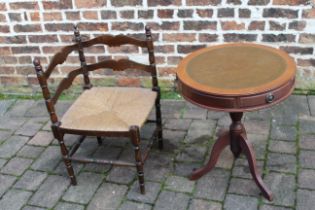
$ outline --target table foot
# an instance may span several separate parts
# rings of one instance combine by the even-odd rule
[[[244,134],[241,134],[240,137],[240,145],[242,149],[242,151],[245,155],[248,161],[249,166],[251,174],[254,179],[255,182],[260,189],[262,193],[262,195],[270,201],[272,201],[273,197],[271,191],[269,191],[265,184],[264,184],[262,179],[257,170],[256,161],[255,155],[252,147],[251,144],[248,143],[247,138]]]
[[[251,174],[255,182],[261,191],[263,196],[270,201],[273,199],[271,191],[268,190],[257,170],[255,155],[253,149],[251,145],[247,140],[246,131],[241,121],[243,113],[230,113],[231,119],[232,119],[232,123],[229,131],[219,132],[221,133],[217,140],[214,144],[212,149],[208,163],[203,167],[194,171],[189,178],[190,180],[194,180],[198,179],[213,169],[218,159],[220,154],[226,146],[230,145],[231,150],[235,158],[239,157],[241,153],[245,154],[248,161]]]
[[[216,164],[220,154],[224,148],[230,144],[230,135],[229,131],[220,131],[221,135],[219,136],[217,140],[214,144],[212,150],[208,163],[203,167],[194,171],[189,178],[190,180],[194,180],[198,179],[205,174],[211,170],[215,165]]]

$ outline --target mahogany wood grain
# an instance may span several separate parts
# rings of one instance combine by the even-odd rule
[[[151,31],[149,27],[145,27],[145,31],[146,39],[142,40],[122,35],[113,36],[109,35],[103,35],[87,41],[83,41],[76,26],[74,32],[76,44],[64,47],[54,55],[45,72],[43,70],[39,60],[35,58],[33,62],[46,104],[47,109],[50,115],[50,119],[52,123],[52,130],[55,138],[58,139],[63,159],[72,185],[76,185],[77,183],[71,161],[75,161],[83,163],[89,163],[110,164],[123,166],[136,167],[139,181],[140,191],[143,195],[145,193],[143,165],[149,154],[149,150],[153,144],[151,141],[142,156],[140,149],[140,134],[138,126],[131,126],[128,131],[86,130],[63,128],[55,112],[55,105],[62,92],[70,87],[77,76],[83,74],[84,78],[84,89],[88,89],[92,87],[88,73],[97,69],[104,68],[109,68],[115,71],[122,71],[128,69],[137,69],[150,73],[152,78],[152,90],[155,91],[157,96],[155,102],[156,119],[153,122],[157,125],[152,138],[158,142],[159,149],[163,149],[162,121],[160,103],[160,89],[157,78],[157,72],[154,53],[154,49]],[[100,146],[102,142],[101,136],[112,137],[126,137],[130,139],[134,147],[135,157],[135,163],[131,163],[117,160],[105,160],[82,157],[74,157],[74,155],[84,140],[85,136],[96,136]],[[149,65],[138,63],[127,59],[102,61],[97,63],[87,64],[84,54],[84,49],[97,44],[104,44],[110,46],[117,46],[129,44],[148,49]],[[73,70],[61,81],[52,98],[47,85],[47,81],[55,67],[59,64],[64,63],[68,55],[75,50],[78,51],[81,67]],[[63,138],[65,134],[70,134],[81,135],[77,143],[68,151]]]
[[[230,144],[230,148],[235,158],[238,158],[241,153],[244,153],[248,161],[251,174],[262,193],[265,198],[272,201],[272,194],[266,187],[257,171],[256,164],[255,155],[251,145],[247,140],[246,131],[244,126],[241,121],[244,111],[251,111],[260,109],[270,107],[284,100],[291,94],[294,89],[296,66],[292,58],[282,51],[274,48],[255,44],[245,43],[233,43],[209,47],[195,51],[183,59],[180,63],[177,69],[177,83],[179,91],[185,99],[197,105],[208,109],[229,112],[232,121],[229,132],[225,132],[221,134],[212,149],[208,163],[203,167],[193,172],[189,179],[195,180],[199,178],[210,171],[215,165],[220,154],[226,145]]]

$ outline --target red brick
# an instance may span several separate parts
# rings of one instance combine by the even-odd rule
[[[98,18],[98,11],[83,11],[82,15],[83,13],[83,18],[90,20],[97,20]]]
[[[178,9],[177,15],[178,17],[183,18],[191,18],[193,14],[193,10],[189,9],[180,9],[179,11]]]
[[[238,5],[242,4],[242,1],[240,0],[227,0],[228,5],[229,4]]]
[[[156,53],[174,53],[175,49],[174,45],[164,45],[164,44],[160,46],[155,46],[154,49]]]
[[[88,53],[94,54],[97,53],[104,53],[105,51],[104,46],[100,45],[98,46],[93,46],[86,48],[85,47],[85,52]]]
[[[11,22],[21,22],[23,20],[21,14],[22,13],[9,13],[8,15]]]
[[[144,28],[144,24],[142,23],[126,22],[113,22],[112,24],[112,28],[110,29],[115,30],[121,31],[132,30],[137,31],[145,29]]]
[[[221,0],[187,0],[186,3],[187,1],[187,5],[192,6],[196,6],[203,5],[207,6],[208,5],[217,5],[221,3]]]
[[[106,6],[106,0],[75,0],[75,4],[77,8],[90,8],[99,7]]]
[[[211,21],[184,21],[184,30],[202,30],[206,29],[215,30],[217,29],[217,22]]]
[[[222,8],[218,9],[218,17],[234,17],[234,9],[232,8]]]
[[[221,21],[221,28],[224,30],[244,30],[245,28],[245,24],[243,23],[238,23],[235,21]]]
[[[279,35],[271,34],[263,34],[262,37],[262,41],[267,42],[295,42],[295,35],[291,34],[277,34]]]
[[[302,17],[305,18],[315,18],[315,8],[311,9],[303,10],[303,12]]]
[[[3,55],[1,56],[6,55],[10,55],[11,54],[11,50],[10,47],[0,47],[0,55]]]
[[[39,8],[39,6],[37,2],[20,2],[16,3],[10,3],[9,5],[11,10],[27,9],[32,10],[38,10]]]
[[[36,11],[35,12],[31,12],[30,15],[31,21],[40,21],[40,13]]]
[[[59,0],[56,2],[49,2],[43,1],[42,3],[45,10],[60,9],[71,9],[73,7],[72,2],[71,0]],[[85,1],[90,3],[92,0],[90,1]],[[104,1],[106,0],[102,0]]]
[[[6,16],[4,14],[0,14],[0,22],[6,22]]]
[[[202,34],[199,34],[199,42],[216,42],[218,38],[218,35],[216,34],[211,34],[206,33]]]
[[[58,38],[57,35],[29,35],[28,37],[30,42],[33,43],[49,43],[58,42]]]
[[[4,3],[0,3],[0,11],[6,11],[7,9],[6,8],[6,4]]]
[[[116,13],[115,11],[111,11],[107,10],[105,11],[101,11],[101,18],[105,20],[112,19],[116,19],[117,17]]]
[[[61,12],[45,12],[44,14],[43,12],[44,21],[58,21],[62,20],[62,16]]]
[[[14,56],[3,56],[3,54],[0,58],[0,63],[5,64],[16,64],[17,62],[17,58]],[[0,68],[0,69],[6,67],[2,65]]]
[[[134,11],[132,10],[128,10],[124,11],[120,11],[120,17],[124,19],[133,19],[134,17]]]
[[[239,9],[239,17],[242,18],[250,18],[251,16],[251,10],[247,9]]]
[[[3,66],[3,64],[0,68],[0,74],[14,74],[15,70],[15,68],[11,66]],[[1,61],[1,57],[0,59]]]
[[[73,11],[69,12],[65,12],[67,20],[80,20],[80,12],[76,11],[72,12]]]
[[[11,47],[12,53],[15,54],[23,54],[36,53],[40,53],[40,51],[39,47],[31,46],[25,46],[21,47]]]
[[[25,75],[34,74],[34,66],[32,65],[25,65],[21,66],[17,66],[15,67],[16,71],[16,74],[21,75]]]
[[[5,43],[16,44],[26,44],[27,40],[26,42],[26,36],[22,35],[18,35],[16,36],[6,36],[6,37],[4,36],[0,37],[1,42]]]
[[[205,45],[200,45],[201,44],[197,45],[178,45],[177,49],[178,53],[182,53],[186,54],[194,51],[205,47]]]
[[[16,24],[14,27],[14,31],[17,32],[38,32],[42,31],[41,26],[40,24],[27,24],[19,25],[21,24]]]
[[[20,85],[25,85],[27,84],[26,77],[24,76],[0,76],[0,80],[2,85],[17,85],[22,86]]]
[[[304,21],[293,21],[289,23],[289,29],[293,29],[298,31],[302,31],[304,30],[306,26],[306,22]]]
[[[172,22],[168,21],[164,21],[160,24],[161,23],[152,22],[148,22],[147,25],[150,26],[153,31],[164,30],[174,30],[178,31],[180,26],[179,22]]]
[[[298,16],[298,10],[286,9],[273,8],[263,9],[263,17],[267,17],[280,18],[297,18]]]
[[[174,10],[166,9],[162,9],[158,10],[158,17],[161,18],[173,18],[174,12]]]
[[[286,29],[286,23],[282,23],[274,21],[269,21],[269,30],[280,31],[282,31]]]
[[[167,64],[170,65],[178,65],[178,64],[182,59],[182,57],[180,56],[168,56],[167,59]]]
[[[148,0],[148,5],[151,6],[160,6],[158,5],[162,6],[177,5],[177,6],[181,5],[181,0]]]
[[[270,1],[271,0],[249,0],[248,5],[267,5]]]
[[[121,77],[117,79],[117,82],[118,86],[129,87],[140,87],[140,85],[141,83],[139,78],[131,78],[125,77]]]
[[[291,6],[298,5],[307,5],[309,2],[309,0],[273,0],[273,4],[276,5],[293,5]]]
[[[197,9],[197,13],[199,16],[200,17],[212,17],[213,15],[213,10],[211,9]]]
[[[106,23],[80,23],[79,22],[78,27],[80,30],[81,31],[87,30],[88,31],[108,31],[108,24]]]
[[[130,6],[142,5],[142,0],[113,0],[115,1],[111,1],[111,3],[112,5],[117,7]]]
[[[10,30],[9,26],[5,25],[0,25],[0,32],[3,33],[9,33],[10,31]]]
[[[307,67],[311,67],[313,66],[314,68],[315,64],[315,59],[297,59],[297,64],[298,66]]]
[[[32,63],[32,59],[31,56],[22,56],[18,57],[18,62],[21,64],[28,64]]]
[[[73,31],[73,24],[67,23],[47,23],[45,25],[45,29],[48,31],[52,31],[50,32],[57,31]]]
[[[179,33],[176,33],[172,34],[163,34],[163,41],[172,42],[192,42],[196,40],[196,34]]]
[[[248,27],[249,30],[264,30],[265,26],[265,21],[252,21]]]
[[[301,43],[305,43],[314,44],[315,42],[315,34],[310,34],[302,33],[304,34],[300,34],[299,41]]]
[[[286,46],[284,47],[280,47],[280,49],[281,49],[287,52],[287,53],[294,54],[299,54],[303,55],[308,54],[312,55],[314,50],[312,47],[298,47],[290,46]]]
[[[226,42],[232,42],[249,41],[256,41],[257,37],[257,35],[255,34],[244,34],[228,33],[230,34],[225,34],[223,35],[225,43]]]
[[[138,18],[148,19],[152,19],[154,15],[154,10],[138,10]]]

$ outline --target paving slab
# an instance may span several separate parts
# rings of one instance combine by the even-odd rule
[[[231,210],[229,209],[238,210],[258,210],[258,199],[254,197],[245,196],[230,194],[229,193],[226,197],[226,199],[224,205],[224,209]]]
[[[28,170],[23,175],[16,183],[14,186],[14,188],[16,188],[26,190],[30,190],[34,191],[34,190],[38,189],[38,188],[46,178],[47,177],[47,173],[43,172]]]
[[[122,202],[124,203],[120,206],[119,210],[151,210],[152,208],[152,206],[148,204],[142,203],[138,203],[130,201],[126,200],[128,201]]]
[[[0,103],[0,116],[4,115],[7,111],[12,105],[12,104],[16,101],[12,99],[10,100],[1,100]]]
[[[87,173],[85,172],[80,174],[77,178],[78,185],[74,186],[70,186],[67,191],[63,196],[63,200],[82,204],[88,204],[94,194],[101,183],[103,179],[101,175],[93,173]]]
[[[23,146],[28,140],[29,139],[28,137],[18,136],[11,136],[4,142],[0,145],[0,158],[10,158],[14,156]]]
[[[159,196],[153,209],[156,210],[166,210],[170,209],[175,210],[179,210],[186,209],[188,205],[189,200],[189,196],[185,194],[181,193],[166,191],[162,191]]]
[[[10,159],[10,161],[2,168],[0,172],[4,174],[8,174],[17,176],[21,176],[24,172],[31,164],[34,161],[30,159],[21,158],[17,157],[13,157],[15,158]]]
[[[6,175],[0,174],[0,184],[1,182],[0,189],[0,199],[6,191],[13,185],[16,180],[16,177],[10,175]]]
[[[46,171],[53,171],[53,170],[58,164],[61,160],[61,155],[60,148],[57,146],[50,146],[45,149],[45,150],[31,166],[31,168],[35,170]]]
[[[35,206],[51,208],[56,205],[56,204],[59,200],[67,188],[69,184],[69,180],[67,178],[59,176],[54,175],[50,175],[43,183],[40,187],[32,197],[28,203],[31,205],[35,205]]]
[[[206,200],[198,199],[192,199],[192,201],[190,203],[189,210],[221,210],[222,208],[222,204],[220,203],[215,202]]]
[[[164,189],[180,192],[192,193],[192,192],[194,189],[195,182],[183,177],[176,176],[172,176],[168,177],[165,183]]]
[[[20,190],[12,189],[6,193],[0,201],[0,205],[1,209],[7,210],[12,209],[12,210],[16,209],[21,209],[26,203],[32,194],[31,192],[24,191]]]
[[[315,203],[315,191],[303,190],[298,190],[297,193],[297,205],[296,210],[309,210],[314,209]]]
[[[228,171],[220,169],[214,169],[209,173],[205,175],[200,179],[197,182],[196,189],[194,195],[197,198],[212,199],[210,200],[222,201],[224,200],[226,189],[227,191],[229,176],[230,175]]]
[[[101,186],[97,191],[95,195],[89,204],[87,208],[87,210],[98,210],[115,209],[119,206],[123,199],[123,198],[127,191],[127,186],[114,184],[109,183],[105,183],[101,185]]]

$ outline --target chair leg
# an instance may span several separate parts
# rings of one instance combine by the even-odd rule
[[[139,183],[140,189],[141,194],[145,194],[144,174],[143,169],[143,165],[142,156],[140,150],[140,136],[139,127],[135,126],[131,126],[130,129],[131,137],[131,141],[134,147],[135,154],[135,158],[137,171]]]
[[[75,177],[73,168],[70,160],[63,158],[64,163],[66,167],[69,178],[70,176],[71,185],[77,185],[76,177]],[[64,156],[62,157],[67,157],[68,155],[69,154],[67,149],[64,143],[63,135],[60,135],[59,133],[59,138],[57,138],[59,142],[62,155]]]
[[[58,140],[63,158],[63,160],[65,164],[68,175],[70,178],[72,186],[77,184],[76,178],[74,174],[74,171],[70,160],[65,158],[70,156],[67,149],[64,143],[64,134],[62,134],[59,130],[59,123],[55,123],[51,126],[53,133],[54,137]]]
[[[99,136],[97,136],[97,141],[99,146],[103,145],[102,144],[102,138]]]
[[[163,148],[163,138],[162,121],[161,110],[160,106],[160,102],[159,97],[156,102],[155,109],[156,107],[156,122],[157,130],[157,134],[156,138],[157,136],[158,146],[161,151]]]

